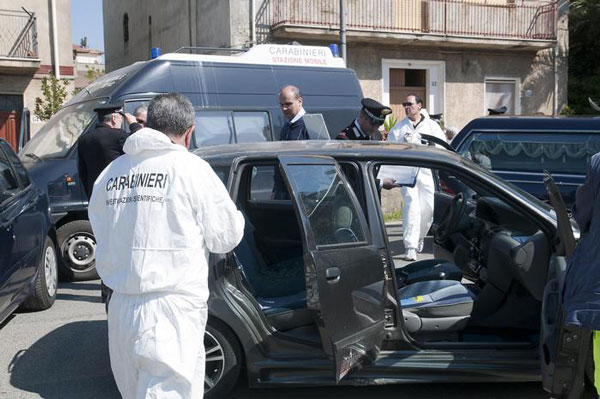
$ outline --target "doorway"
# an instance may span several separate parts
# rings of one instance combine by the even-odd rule
[[[445,61],[417,60],[404,60],[382,59],[382,83],[383,87],[382,100],[384,104],[388,105],[392,108],[394,117],[401,119],[405,117],[404,109],[401,104],[404,102],[407,95],[412,94],[418,95],[423,99],[424,105],[430,114],[444,113]]]

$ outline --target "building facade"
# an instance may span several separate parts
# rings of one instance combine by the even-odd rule
[[[506,106],[511,115],[558,114],[567,102],[568,21],[568,1],[512,0],[344,0],[347,50],[347,66],[355,70],[361,82],[364,95],[391,105],[397,118],[405,116],[401,104],[408,93],[421,95],[430,114],[443,113],[445,125],[460,128],[472,119],[487,114],[487,109]],[[165,4],[156,0],[103,0],[107,70],[112,70],[149,57],[151,47],[161,47],[164,53],[186,46],[241,48],[257,43],[289,43],[294,41],[308,45],[327,45],[340,42],[340,0],[179,0]]]
[[[0,0],[0,137],[7,139],[16,148],[20,128],[23,124],[22,117],[24,108],[31,110],[31,133],[36,131],[45,123],[34,116],[35,98],[42,97],[41,79],[52,73],[63,79],[73,80],[74,72],[72,52],[70,0]]]
[[[99,50],[73,44],[73,58],[75,74],[74,86],[74,90],[77,91],[82,89],[88,85],[94,80],[105,73],[104,56],[103,58],[104,52]]]

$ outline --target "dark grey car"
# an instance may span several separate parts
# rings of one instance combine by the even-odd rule
[[[209,162],[225,183],[246,219],[245,238],[231,254],[211,257],[209,317],[205,341],[207,356],[206,388],[208,397],[225,397],[244,365],[250,387],[286,385],[369,384],[412,382],[532,381],[540,379],[540,358],[542,305],[554,292],[546,287],[549,266],[564,265],[564,255],[557,232],[555,213],[547,205],[455,153],[430,147],[394,143],[324,142],[279,142],[225,146],[196,150],[196,154]],[[379,197],[378,173],[384,165],[393,165],[401,176],[415,176],[428,167],[436,184],[434,218],[432,229],[434,259],[404,265],[394,255],[400,252],[384,222]],[[399,178],[397,183],[410,185],[414,182]]]

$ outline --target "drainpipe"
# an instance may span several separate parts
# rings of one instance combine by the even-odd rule
[[[252,47],[256,45],[256,26],[255,5],[255,0],[250,0],[250,8],[251,28],[251,43]]]
[[[56,3],[56,0],[51,0],[51,13],[52,35],[53,39],[52,42],[54,62],[54,72],[56,79],[60,79],[60,64],[59,55],[57,27]]]
[[[559,19],[559,15],[560,9],[557,2],[555,5],[556,8],[555,13],[555,24],[554,24],[556,32],[556,42],[553,49],[554,73],[554,84],[553,107],[553,116],[558,116],[558,102],[559,80],[559,68],[558,64],[559,56],[559,39],[560,41],[559,32],[559,25],[558,27]]]
[[[344,61],[345,64],[346,62],[347,55],[346,52],[346,33],[345,10],[345,0],[340,0],[340,39],[341,55]]]

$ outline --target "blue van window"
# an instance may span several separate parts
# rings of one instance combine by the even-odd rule
[[[196,125],[194,135],[195,147],[201,147],[224,144],[267,141],[271,136],[271,127],[268,112],[264,111],[240,111],[218,110],[200,110],[196,112]]]
[[[594,154],[600,151],[600,135],[572,133],[524,133],[512,132],[510,133],[473,133],[460,154],[486,168],[495,171],[515,171],[537,173],[542,173],[545,169],[555,174],[585,174],[589,158]]]
[[[223,144],[230,144],[235,142],[232,116],[230,111],[197,111],[194,136],[196,147],[202,147]]]
[[[267,141],[271,134],[268,113],[263,111],[256,112],[234,112],[234,118],[236,138],[238,143],[250,142]]]

